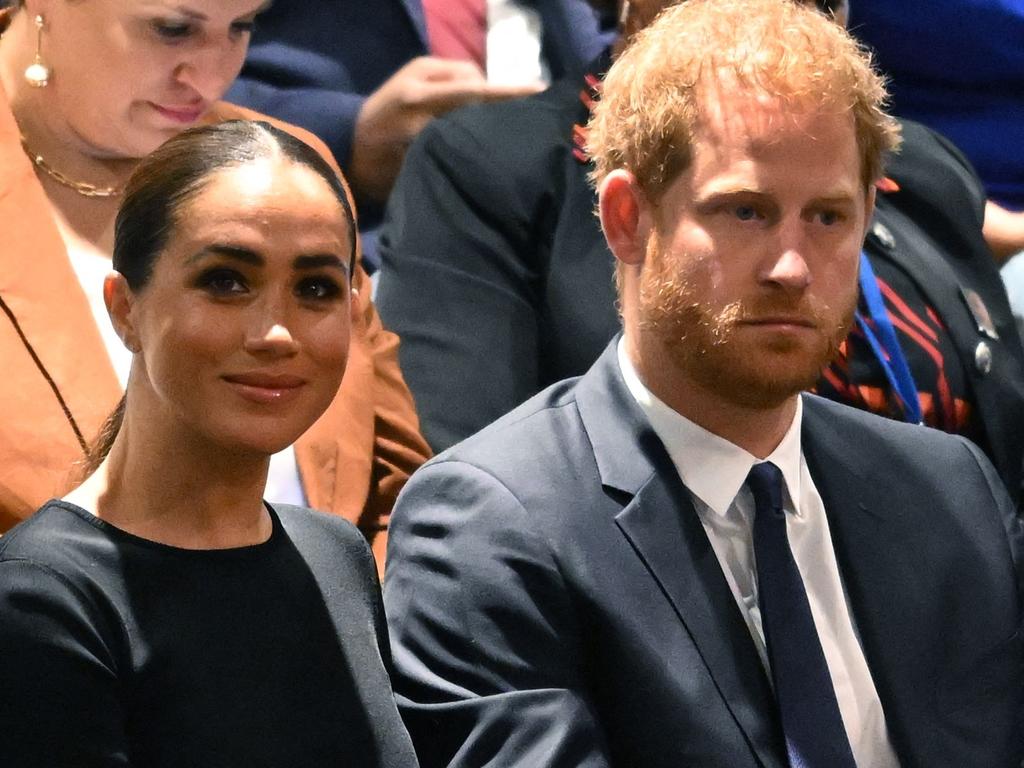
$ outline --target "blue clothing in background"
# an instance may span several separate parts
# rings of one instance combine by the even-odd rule
[[[851,4],[850,32],[876,50],[879,66],[890,76],[894,113],[921,122],[948,137],[967,155],[985,184],[989,197],[1011,209],[1024,210],[1024,0],[854,0]]]

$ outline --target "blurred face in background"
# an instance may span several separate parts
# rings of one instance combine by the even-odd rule
[[[42,0],[22,8],[19,13],[44,15],[43,54],[53,73],[48,87],[30,95],[39,100],[38,120],[45,120],[51,132],[83,152],[97,157],[136,158],[146,155],[170,137],[198,122],[235,79],[244,61],[254,20],[266,0]]]

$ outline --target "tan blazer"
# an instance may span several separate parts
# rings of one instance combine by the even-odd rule
[[[45,194],[21,146],[19,132],[5,95],[0,87],[0,532],[7,530],[48,499],[68,492],[77,463],[120,397],[122,391],[52,216]],[[298,467],[310,506],[340,515],[358,525],[373,545],[379,564],[383,564],[386,531],[393,502],[411,472],[429,456],[429,448],[421,437],[413,403],[397,364],[398,337],[384,329],[370,300],[370,281],[360,267],[354,279],[362,309],[360,319],[354,326],[348,366],[340,389],[329,409],[295,444]],[[212,122],[240,117],[268,119],[256,113],[221,102],[208,119]],[[316,148],[337,167],[325,145],[306,131],[271,120]]]

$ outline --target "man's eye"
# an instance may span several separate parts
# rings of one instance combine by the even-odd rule
[[[830,226],[839,223],[842,217],[837,211],[822,211],[819,215],[819,221],[826,226]]]
[[[296,288],[296,294],[302,299],[322,300],[336,298],[341,292],[341,286],[334,279],[318,277],[319,278],[308,278],[301,281]]]
[[[750,221],[759,218],[759,213],[755,207],[746,205],[738,206],[734,209],[734,213],[737,218],[742,221]]]

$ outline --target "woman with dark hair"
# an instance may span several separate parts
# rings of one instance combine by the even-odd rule
[[[0,534],[27,516],[49,497],[63,494],[75,481],[76,467],[125,388],[131,361],[107,320],[101,286],[110,267],[114,219],[128,177],[141,158],[187,127],[260,115],[219,101],[242,67],[254,21],[266,2],[255,0],[24,0],[0,12],[0,274],[0,358],[4,366],[0,396]],[[430,453],[419,434],[413,403],[397,366],[397,339],[382,328],[370,298],[368,278],[358,265],[353,278],[360,316],[353,324],[348,370],[336,400],[308,431],[273,457],[268,479],[268,499],[304,504],[345,517],[360,526],[382,563],[390,507],[408,476]],[[306,131],[270,121],[310,144],[336,168],[327,148]]]
[[[143,161],[129,182],[115,228],[114,267],[103,288],[114,329],[132,355],[127,389],[95,472],[63,499],[50,501],[0,541],[0,766],[414,766],[416,759],[395,707],[387,671],[390,657],[372,554],[355,527],[337,517],[261,501],[270,457],[296,439],[332,403],[349,355],[350,279],[355,251],[355,223],[345,186],[321,156],[289,134],[264,123],[235,121],[184,132]]]

